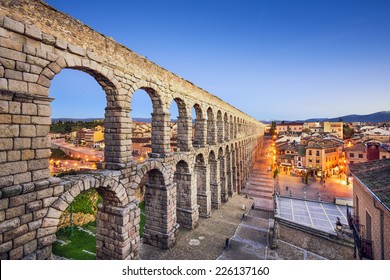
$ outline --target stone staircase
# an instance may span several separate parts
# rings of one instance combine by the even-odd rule
[[[262,159],[257,160],[254,166],[250,177],[247,182],[245,189],[243,189],[242,193],[248,195],[254,199],[254,208],[269,211],[273,211],[274,207],[273,198],[273,190],[274,192],[272,173],[264,171],[266,168],[266,159],[260,158]]]
[[[219,259],[226,260],[242,260],[269,259],[269,250],[270,230],[273,226],[273,208],[274,210],[273,193],[274,189],[273,184],[272,172],[267,172],[267,159],[263,156],[256,161],[250,176],[242,193],[254,199],[252,207],[245,216],[244,215],[242,221],[238,226],[234,235],[230,238],[229,243],[225,248]]]
[[[267,255],[269,240],[269,231],[272,221],[272,212],[255,209],[251,209],[243,219],[237,228],[235,234],[230,238],[229,245],[218,259],[225,260],[242,260],[267,259]]]

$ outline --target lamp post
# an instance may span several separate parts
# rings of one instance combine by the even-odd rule
[[[342,226],[341,222],[339,217],[337,217],[336,226],[336,231],[341,232],[343,227]]]

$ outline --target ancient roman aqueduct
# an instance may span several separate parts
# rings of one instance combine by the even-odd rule
[[[145,196],[147,217],[143,242],[162,248],[173,246],[179,227],[196,228],[199,216],[209,217],[213,208],[217,208],[245,185],[256,152],[262,141],[263,127],[261,123],[189,82],[166,70],[74,19],[37,0],[1,0],[0,5],[0,259],[46,259],[50,256],[60,215],[79,193],[94,187],[104,199],[97,215],[97,259],[137,259],[140,244],[139,229],[140,212],[134,195],[142,178],[148,173]],[[49,167],[50,141],[48,137],[51,121],[51,100],[49,93],[51,81],[64,67],[79,70],[92,75],[106,93],[107,104],[105,114],[105,158],[104,169],[80,175],[60,178],[50,177]],[[131,121],[130,117],[132,94],[139,89],[146,91],[152,100],[152,152],[149,159],[142,164],[132,162]],[[170,152],[169,108],[172,102],[176,102],[179,109],[178,124],[178,152]],[[196,109],[195,136],[193,142],[191,109]]]

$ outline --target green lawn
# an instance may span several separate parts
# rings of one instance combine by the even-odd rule
[[[73,235],[70,234],[70,228],[66,228],[60,229],[57,233],[57,239],[66,242],[65,245],[59,242],[55,242],[53,245],[53,254],[69,259],[78,260],[92,260],[96,259],[96,256],[82,251],[85,250],[96,254],[96,237],[78,229],[77,226],[73,226]],[[140,225],[140,235],[142,238],[145,224],[145,205],[143,201],[138,205],[141,210]],[[96,221],[84,225],[82,228],[91,232],[96,233]]]
[[[77,227],[73,227],[73,234],[70,233],[70,228],[63,228],[57,232],[57,239],[67,242],[65,245],[59,242],[55,242],[53,245],[53,254],[69,259],[80,260],[92,260],[96,259],[96,256],[85,252],[83,250],[96,254],[96,237],[78,229]],[[85,225],[82,227],[95,233],[96,231],[96,225],[95,221]]]

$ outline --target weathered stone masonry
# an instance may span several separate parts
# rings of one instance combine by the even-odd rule
[[[146,206],[146,222],[143,242],[162,248],[173,247],[180,226],[191,229],[197,226],[200,216],[210,217],[213,208],[217,208],[244,187],[255,155],[262,142],[263,125],[225,102],[144,58],[74,19],[37,0],[2,0],[0,4],[0,259],[46,259],[50,257],[60,215],[81,192],[94,188],[102,195],[103,201],[98,210],[96,243],[98,259],[138,259],[140,245],[139,228],[140,214],[135,194],[143,178],[147,175],[145,202]],[[80,175],[52,179],[49,171],[50,141],[48,137],[51,121],[51,98],[49,92],[51,81],[64,68],[74,69],[88,73],[101,85],[106,94],[107,104],[105,114],[105,161],[101,170]],[[148,93],[153,103],[152,126],[152,154],[142,165],[132,161],[131,125],[130,108],[133,92],[142,88]],[[178,125],[178,150],[170,153],[169,107],[175,101],[179,108]],[[196,109],[195,136],[192,140],[191,108]]]

